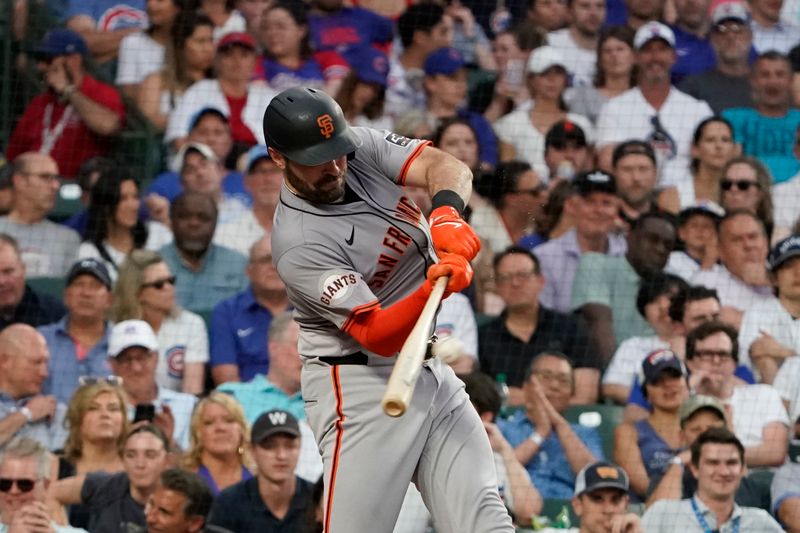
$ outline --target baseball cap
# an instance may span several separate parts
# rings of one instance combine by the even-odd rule
[[[298,438],[301,436],[298,421],[292,414],[285,410],[275,409],[261,414],[253,424],[251,432],[251,442],[254,444],[259,444],[269,437],[276,434],[287,434]]]
[[[198,153],[206,159],[216,162],[218,161],[216,155],[210,147],[204,143],[194,142],[190,142],[183,146],[178,153],[178,168],[182,169],[184,165],[185,159],[188,154],[193,152]]]
[[[271,159],[266,145],[256,144],[247,151],[246,156],[245,172],[248,173],[252,170],[253,166],[262,159]]]
[[[545,138],[545,146],[548,147],[554,145],[558,147],[563,145],[570,141],[582,147],[587,145],[585,133],[583,129],[576,123],[569,120],[561,120],[553,125],[548,131]]]
[[[211,107],[205,107],[192,114],[189,120],[188,127],[189,131],[193,130],[200,120],[209,115],[214,115],[218,117],[228,125],[229,122],[228,116],[224,112],[217,108]]]
[[[356,76],[361,82],[374,84],[386,87],[387,83],[389,67],[389,62],[386,54],[370,46],[364,47],[354,47],[343,53],[344,58],[354,72]]]
[[[661,349],[652,352],[646,356],[642,364],[642,373],[643,379],[640,381],[644,384],[651,384],[658,379],[663,372],[667,371],[671,371],[675,374],[681,376],[687,375],[687,371],[683,363],[672,350],[666,349]]]
[[[783,263],[792,258],[800,255],[800,235],[794,234],[778,242],[770,251],[768,255],[768,264],[770,271],[775,272]]]
[[[751,21],[750,11],[745,3],[733,0],[720,3],[713,9],[711,18],[713,26],[729,20],[736,21],[749,26]]]
[[[682,425],[698,411],[702,409],[710,409],[716,411],[723,420],[725,419],[725,408],[721,401],[716,398],[711,396],[710,395],[693,395],[683,401],[680,406],[679,413],[680,424]]]
[[[56,29],[47,32],[41,41],[34,50],[34,56],[38,59],[50,58],[56,56],[72,54],[76,53],[85,56],[88,51],[87,45],[82,37],[76,32],[66,29]]]
[[[554,47],[550,46],[542,46],[533,50],[529,57],[527,65],[527,74],[540,74],[554,66],[558,66],[568,70],[562,53]]]
[[[587,172],[583,172],[577,175],[573,180],[573,188],[580,196],[587,196],[593,192],[602,192],[614,195],[617,193],[616,181],[613,175],[606,173],[601,170],[594,170]]]
[[[637,52],[648,43],[653,40],[660,39],[664,41],[672,47],[675,48],[675,36],[672,30],[664,24],[656,21],[650,21],[638,29],[634,38],[634,48]]]
[[[448,47],[442,47],[429,54],[424,63],[424,71],[426,76],[441,75],[450,75],[465,67],[465,63],[462,56],[456,49]]]
[[[690,218],[696,215],[703,215],[708,217],[715,221],[717,221],[724,217],[725,213],[724,209],[718,204],[716,202],[704,200],[705,201],[700,201],[681,210],[679,214],[679,226],[681,226],[687,222]]]
[[[644,141],[634,139],[623,142],[617,145],[613,151],[612,156],[612,166],[616,166],[619,161],[623,158],[630,155],[644,155],[650,159],[655,164],[657,164],[655,153],[651,145]]]
[[[69,286],[78,276],[86,274],[91,275],[105,285],[107,289],[111,290],[112,286],[112,281],[106,266],[99,260],[92,258],[86,258],[78,261],[73,264],[68,273],[66,279],[66,285]]]
[[[629,489],[629,478],[626,472],[620,467],[610,462],[601,461],[584,466],[577,475],[575,483],[574,496],[577,497],[582,494],[605,488],[617,489],[627,493]]]
[[[233,46],[239,46],[255,51],[257,47],[254,38],[247,33],[243,32],[230,32],[223,36],[217,43],[216,49],[218,52]]]
[[[142,347],[150,351],[156,351],[158,348],[158,342],[156,336],[151,327],[148,323],[142,320],[127,320],[115,324],[109,336],[108,353],[109,357],[117,357],[125,350],[132,347]]]

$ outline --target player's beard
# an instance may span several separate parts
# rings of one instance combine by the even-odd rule
[[[344,187],[345,183],[344,176],[346,168],[342,169],[339,175],[327,174],[323,175],[315,185],[310,185],[299,175],[292,170],[291,165],[287,165],[285,172],[286,178],[290,186],[296,191],[298,195],[313,203],[334,203],[340,201],[344,195]],[[336,182],[335,186],[331,186],[331,182]]]

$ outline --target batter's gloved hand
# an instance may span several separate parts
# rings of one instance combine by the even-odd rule
[[[440,261],[430,267],[427,272],[427,279],[425,282],[427,292],[429,293],[437,279],[443,276],[449,276],[448,282],[444,296],[445,298],[452,293],[461,291],[470,285],[473,274],[473,270],[468,260],[459,254],[451,253],[445,253],[440,257]]]
[[[435,250],[439,256],[449,253],[459,254],[470,261],[475,257],[480,249],[480,240],[474,231],[454,207],[445,205],[432,210],[429,220],[431,234]]]

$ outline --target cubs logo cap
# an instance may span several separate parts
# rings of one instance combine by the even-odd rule
[[[587,465],[580,471],[576,477],[574,496],[577,497],[585,493],[589,493],[599,489],[603,489],[607,488],[616,489],[627,493],[629,489],[629,478],[626,472],[622,468],[615,464],[608,462],[601,461]]]
[[[158,342],[155,333],[149,324],[142,320],[125,320],[114,325],[109,337],[108,350],[109,357],[117,357],[125,350],[132,347],[141,347],[151,351],[158,351]]]
[[[672,30],[664,24],[656,21],[650,21],[638,29],[634,38],[634,49],[638,51],[651,41],[658,39],[665,41],[670,47],[675,48],[675,36]]]
[[[734,0],[719,3],[712,11],[712,24],[716,25],[728,21],[735,21],[750,26],[751,20],[750,11],[745,3]]]
[[[270,437],[277,434],[286,434],[297,438],[301,437],[298,420],[292,414],[284,410],[275,409],[266,412],[260,415],[254,423],[251,432],[251,443],[258,444]]]
[[[361,140],[348,125],[340,106],[327,94],[321,90],[304,87],[293,87],[282,92],[272,99],[266,109],[263,120],[263,126],[266,144],[290,160],[301,165],[314,166],[324,164],[355,151],[362,144]]]
[[[33,54],[36,59],[45,59],[72,54],[78,54],[82,56],[87,56],[88,50],[85,40],[77,33],[71,30],[65,29],[55,29],[46,33],[42,40],[35,48]]]
[[[352,47],[342,54],[344,58],[348,63],[355,74],[356,78],[362,82],[375,84],[383,87],[387,87],[389,66],[389,61],[386,54],[370,46],[363,46],[361,47]]]
[[[674,376],[686,376],[687,372],[686,367],[673,351],[666,349],[659,349],[648,354],[642,363],[642,375],[640,381],[643,384],[651,384],[657,380],[663,373],[668,372]]]
[[[465,68],[466,64],[461,54],[456,49],[448,47],[444,47],[436,50],[428,55],[424,63],[424,71],[426,76],[443,75],[451,75],[463,68]]]

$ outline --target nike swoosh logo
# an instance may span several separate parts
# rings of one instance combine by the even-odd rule
[[[250,328],[241,329],[237,329],[237,335],[240,337],[244,337],[250,335],[253,331],[254,327],[248,327]]]
[[[345,239],[346,244],[348,245],[352,245],[354,240],[354,226],[352,226],[351,229],[351,233],[349,237],[350,238]]]

